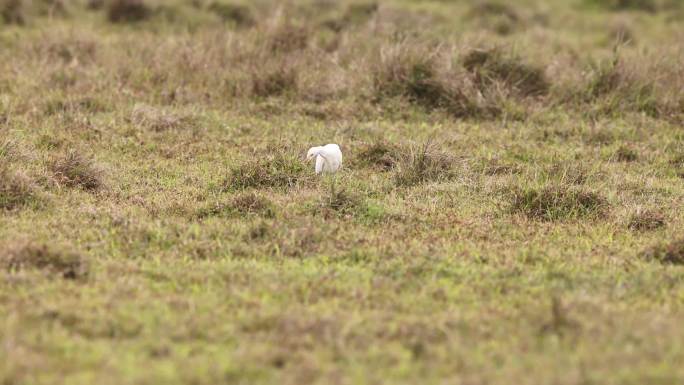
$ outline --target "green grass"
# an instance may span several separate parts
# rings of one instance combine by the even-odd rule
[[[254,384],[415,384],[670,384],[684,381],[684,256],[681,230],[684,226],[684,112],[681,32],[682,6],[668,1],[476,2],[413,1],[355,2],[296,1],[279,9],[269,2],[113,0],[101,2],[0,2],[0,316],[0,384],[187,384],[245,383]],[[345,162],[335,181],[314,175],[314,165],[303,160],[309,146],[339,143]],[[615,41],[613,26],[628,30],[633,42]]]

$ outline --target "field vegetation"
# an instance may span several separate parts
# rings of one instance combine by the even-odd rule
[[[671,384],[684,382],[684,5],[678,0],[363,1],[93,0],[0,0],[0,384],[381,384]],[[304,157],[309,146],[339,143],[345,162],[335,181],[316,175]]]

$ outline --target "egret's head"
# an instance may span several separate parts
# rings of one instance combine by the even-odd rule
[[[318,155],[321,149],[321,147],[313,147],[309,149],[307,153],[306,160],[309,161],[314,158]]]

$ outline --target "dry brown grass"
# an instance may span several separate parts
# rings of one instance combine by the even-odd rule
[[[442,110],[457,118],[491,119],[499,115],[502,109],[500,95],[496,92],[484,92],[476,87],[475,79],[462,68],[450,64],[448,58],[454,53],[451,49],[443,48],[430,49],[425,43],[407,41],[382,47],[382,55],[376,63],[372,65],[370,72],[372,76],[372,88],[377,101],[390,101],[394,98],[401,97],[413,104],[420,106],[429,111]]]
[[[684,265],[684,239],[677,239],[671,242],[657,245],[646,250],[643,254],[645,259],[659,262],[668,265]]]
[[[49,168],[53,173],[58,184],[68,187],[77,187],[89,191],[95,191],[104,187],[104,170],[91,159],[80,152],[72,149],[60,155],[54,157],[50,162]]]
[[[63,247],[52,246],[42,243],[38,243],[27,241],[19,241],[6,244],[0,247],[0,264],[6,271],[13,272],[35,269],[39,270],[51,275],[56,275],[66,279],[81,279],[87,277],[89,271],[89,267],[87,261],[84,256],[76,252]]]
[[[292,95],[298,91],[298,72],[293,66],[285,64],[266,72],[262,69],[255,71],[252,75],[252,90],[253,94],[259,97],[263,97],[280,96],[286,94]]]
[[[371,167],[381,171],[389,171],[396,167],[402,158],[406,150],[396,144],[386,141],[378,141],[370,143],[366,143],[359,145],[352,161],[353,165],[356,167]]]
[[[33,180],[23,173],[14,170],[5,164],[0,164],[0,210],[11,210],[26,206],[33,203],[37,203],[38,199],[38,189]]]
[[[125,23],[138,22],[147,19],[152,16],[153,12],[149,5],[148,6],[144,0],[114,0],[110,2],[107,12],[109,21],[116,23]]]
[[[23,25],[26,23],[26,19],[23,1],[21,0],[5,0],[0,3],[0,14],[5,24],[12,24]]]
[[[522,27],[523,23],[522,18],[514,7],[498,1],[476,1],[473,5],[469,12],[469,17],[479,20],[479,25],[485,28],[491,29],[501,35],[509,35]]]
[[[547,94],[550,87],[550,83],[545,74],[544,69],[524,62],[519,57],[508,54],[501,49],[497,48],[493,49],[476,49],[466,54],[463,59],[463,66],[474,75],[475,83],[483,90],[492,86],[495,82],[499,82],[503,84],[513,92],[524,97],[531,96],[538,96]]]
[[[253,27],[256,23],[256,18],[251,8],[246,5],[227,3],[214,1],[209,5],[208,9],[219,16],[223,21],[234,24],[236,26],[242,28]]]
[[[492,176],[497,175],[517,174],[521,172],[521,167],[510,161],[505,161],[498,158],[494,158],[484,161],[480,166],[476,167],[477,171],[480,171],[486,175]]]
[[[671,69],[663,63],[655,62],[637,62],[634,57],[626,58],[621,53],[622,46],[616,45],[611,59],[592,63],[589,69],[584,91],[580,91],[583,100],[583,104],[591,106],[593,114],[613,116],[626,111],[640,112],[652,117],[664,117],[670,119],[676,119],[683,111],[678,111],[677,102],[671,95],[674,89],[680,86],[684,80],[680,73],[670,73]],[[654,78],[653,74],[658,72],[659,76]]]
[[[665,217],[662,212],[655,210],[637,210],[630,218],[628,225],[629,229],[637,231],[648,231],[653,230],[664,227],[666,224]]]
[[[671,63],[662,63],[658,77],[647,76],[656,66],[637,65],[638,58],[623,53],[615,63],[609,59],[587,68],[585,63],[593,61],[581,58],[563,70],[568,78],[585,79],[585,84],[559,82],[555,73],[547,68],[550,61],[529,54],[524,50],[514,52],[512,47],[503,43],[494,48],[472,49],[468,47],[494,45],[469,41],[439,45],[434,39],[407,37],[396,39],[385,33],[371,34],[369,38],[359,39],[372,27],[363,21],[375,18],[378,24],[391,12],[372,3],[349,7],[349,14],[359,14],[359,21],[347,22],[357,26],[341,33],[324,31],[317,20],[298,19],[288,7],[282,13],[249,11],[244,6],[226,5],[226,17],[242,27],[220,35],[204,30],[191,38],[183,36],[160,45],[144,40],[126,42],[132,52],[143,52],[149,65],[145,73],[130,70],[127,65],[134,57],[110,55],[96,44],[80,48],[77,43],[61,47],[57,43],[52,54],[80,69],[108,66],[118,89],[150,90],[160,87],[168,103],[188,103],[199,100],[217,107],[238,101],[258,102],[273,98],[290,103],[311,102],[316,104],[314,113],[323,119],[340,117],[340,113],[316,113],[331,110],[331,104],[351,117],[366,118],[371,113],[376,116],[402,108],[397,99],[419,106],[429,112],[446,113],[456,119],[527,119],[529,110],[566,106],[593,116],[612,115],[631,111],[644,112],[651,116],[675,119],[682,114],[676,90],[680,88],[684,77]],[[93,82],[68,71],[56,71],[51,83],[59,83],[61,87],[85,87]],[[481,14],[500,13],[513,21],[516,11],[495,2],[483,2],[474,6]],[[218,1],[196,7],[193,12],[220,13]],[[162,22],[156,17],[151,17],[150,25]],[[377,106],[369,106],[368,97],[374,100]],[[156,104],[161,100],[148,100],[143,103]]]
[[[412,148],[410,152],[404,155],[402,160],[398,167],[394,177],[394,181],[397,186],[408,187],[427,182],[448,180],[456,176],[455,159],[450,155],[436,151],[429,142],[419,147]]]
[[[616,151],[614,155],[614,159],[621,162],[633,162],[638,161],[639,157],[637,150],[631,146],[627,145],[621,145]]]

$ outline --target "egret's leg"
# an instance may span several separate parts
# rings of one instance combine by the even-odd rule
[[[327,178],[327,183],[329,187],[329,205],[332,205],[334,200],[336,199],[336,178],[335,174],[326,173],[324,177],[326,180]]]

